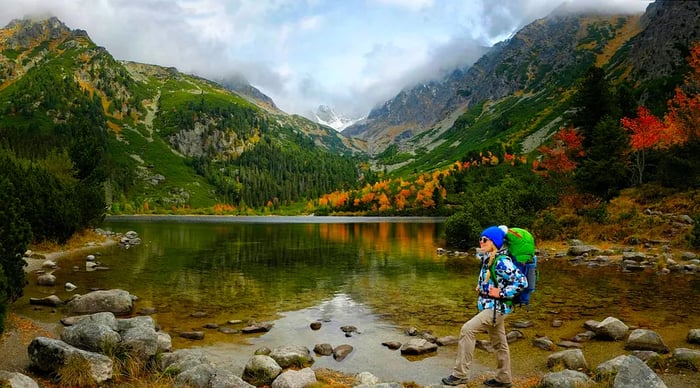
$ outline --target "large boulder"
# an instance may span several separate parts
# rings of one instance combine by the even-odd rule
[[[545,374],[537,387],[544,388],[552,388],[575,387],[583,387],[592,386],[594,382],[586,374],[582,372],[565,369],[565,370]]]
[[[588,366],[582,351],[579,349],[570,349],[554,353],[549,356],[547,362],[547,367],[550,369],[558,365],[563,365],[566,369],[577,370],[588,370]]]
[[[616,388],[637,388],[641,387],[652,388],[666,388],[666,385],[657,374],[643,362],[635,356],[628,356],[622,363],[614,380],[613,387]]]
[[[127,291],[119,289],[114,289],[110,290],[102,290],[94,291],[84,295],[77,295],[66,303],[66,310],[70,315],[83,314],[92,314],[100,312],[111,312],[116,315],[125,315],[131,313],[133,309],[133,300],[131,294]]]
[[[8,384],[7,387],[12,388],[40,388],[36,381],[29,377],[23,374],[16,372],[0,371],[0,386],[5,387],[7,386],[3,384]]]
[[[596,373],[599,375],[608,375],[612,376],[617,374],[621,366],[625,359],[630,356],[625,355],[621,355],[609,360],[608,360],[600,364],[596,367]]]
[[[95,384],[101,384],[112,378],[112,372],[113,364],[110,358],[101,354],[87,351],[79,349],[60,340],[46,337],[36,337],[30,344],[28,348],[28,354],[31,368],[44,373],[60,375],[63,368],[68,367],[72,365],[76,368],[83,368],[75,372],[84,374]]]
[[[681,367],[687,368],[693,370],[697,369],[697,366],[700,365],[700,350],[691,349],[687,348],[675,348],[672,354],[672,357],[676,366]]]
[[[597,338],[612,340],[616,341],[624,338],[627,334],[629,327],[617,318],[612,317],[608,317],[601,322],[591,328],[591,330],[595,332]]]
[[[309,349],[302,345],[289,345],[272,349],[269,355],[281,368],[286,369],[292,367],[299,368],[303,368],[314,363],[314,360]]]
[[[117,348],[122,339],[117,331],[117,321],[114,315],[110,312],[103,312],[84,317],[78,321],[75,325],[66,327],[61,334],[61,340],[73,346],[93,352],[106,353]]]
[[[630,350],[642,350],[653,351],[659,353],[669,353],[670,350],[659,334],[653,331],[645,329],[634,329],[626,340],[625,349]]]
[[[255,355],[245,365],[242,377],[244,381],[256,386],[271,385],[274,380],[281,374],[283,370],[271,356],[261,355]]]
[[[169,374],[177,374],[188,369],[204,363],[209,363],[208,359],[200,349],[182,349],[175,352],[162,354],[158,360],[159,362],[160,369]]]
[[[271,386],[271,388],[304,388],[316,384],[317,380],[314,371],[310,368],[305,368],[298,371],[296,370],[288,370],[279,375],[274,381]]]
[[[160,350],[159,337],[155,329],[155,321],[149,316],[140,316],[138,317],[118,320],[118,328],[122,338],[122,343],[129,351],[133,355],[143,360],[146,360],[154,355]]]

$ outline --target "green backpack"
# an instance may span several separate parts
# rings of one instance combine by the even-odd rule
[[[505,238],[506,243],[511,257],[521,264],[526,264],[529,262],[534,260],[535,254],[535,242],[534,238],[530,232],[521,228],[509,228]]]
[[[538,277],[537,264],[537,258],[535,254],[536,247],[534,238],[530,232],[521,228],[509,228],[505,238],[505,243],[508,247],[509,254],[514,264],[526,277],[528,281],[528,286],[508,302],[514,304],[521,305],[525,304],[529,310],[530,294],[535,291],[535,284]],[[491,268],[492,276],[495,280],[495,262]]]

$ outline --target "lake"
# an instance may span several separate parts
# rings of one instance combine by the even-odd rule
[[[63,301],[75,293],[85,293],[94,288],[121,288],[137,296],[135,314],[152,308],[154,320],[173,337],[173,349],[198,347],[206,351],[215,362],[232,364],[241,370],[257,348],[296,344],[312,348],[318,343],[349,344],[356,349],[341,363],[330,357],[316,356],[314,367],[326,367],[350,373],[368,371],[387,381],[413,381],[422,385],[436,384],[449,373],[454,362],[455,346],[446,346],[426,357],[406,357],[381,345],[385,341],[406,342],[405,328],[431,331],[436,336],[457,335],[462,324],[476,312],[473,289],[478,271],[477,261],[473,257],[440,255],[436,252],[445,245],[443,219],[412,218],[300,217],[162,217],[111,217],[101,228],[122,234],[133,229],[143,242],[127,249],[117,245],[60,258],[56,287],[38,287],[32,273],[24,297],[10,309],[38,320],[57,322],[63,316],[46,308],[38,310],[28,304],[28,298],[57,294]],[[508,321],[530,320],[535,326],[521,330],[526,338],[511,344],[514,375],[545,373],[547,352],[533,347],[530,342],[535,335],[546,335],[555,342],[584,331],[582,322],[615,316],[630,326],[649,328],[661,334],[669,347],[693,347],[683,341],[689,329],[700,328],[700,304],[692,302],[700,299],[700,277],[696,275],[659,275],[651,270],[623,275],[618,267],[591,268],[569,265],[566,259],[541,258],[540,279],[530,309],[519,308]],[[584,353],[591,367],[616,355],[625,354],[623,343],[595,342],[584,343]],[[226,334],[203,326],[211,323],[238,331],[252,321],[274,323],[272,330],[262,334]],[[477,349],[474,374],[485,373],[495,366],[493,356]],[[85,257],[92,252],[107,270],[86,271]],[[178,331],[204,330],[204,341],[180,339]],[[359,332],[347,338],[339,327],[346,325],[356,326]],[[79,286],[70,294],[62,288],[66,281]],[[314,320],[324,323],[318,332],[308,328]],[[563,320],[562,327],[552,327],[552,320]],[[205,313],[205,317],[195,318],[194,313]]]

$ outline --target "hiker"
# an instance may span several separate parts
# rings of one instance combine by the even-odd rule
[[[509,346],[507,340],[505,329],[505,316],[512,311],[512,304],[506,301],[527,287],[527,279],[517,268],[509,258],[507,248],[504,244],[507,228],[503,227],[491,226],[482,231],[479,242],[480,247],[477,251],[477,257],[482,261],[476,290],[478,294],[477,308],[479,312],[461,327],[455,365],[451,374],[441,380],[444,384],[454,386],[467,383],[469,378],[469,370],[472,360],[478,333],[488,332],[492,346],[495,350],[497,359],[497,373],[495,378],[484,381],[485,385],[493,387],[510,387],[512,383]]]

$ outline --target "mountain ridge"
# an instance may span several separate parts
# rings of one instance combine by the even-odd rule
[[[14,20],[0,31],[0,129],[9,146],[29,159],[39,160],[50,154],[52,147],[62,148],[71,147],[74,140],[61,133],[76,120],[88,122],[105,135],[107,172],[106,197],[108,207],[118,204],[119,209],[162,207],[207,207],[219,202],[245,206],[296,201],[305,196],[316,196],[338,185],[354,183],[358,178],[354,158],[360,151],[361,142],[343,137],[334,130],[296,115],[286,115],[249,85],[244,95],[213,81],[179,72],[176,68],[116,60],[105,48],[95,45],[84,30],[71,30],[56,17],[42,20]],[[255,165],[262,153],[279,155],[292,154],[278,165]],[[279,179],[279,174],[299,175],[304,185]],[[317,164],[309,164],[305,160],[315,160]]]
[[[661,82],[663,95],[639,97],[643,100],[651,98],[665,104],[675,86],[683,79],[687,48],[692,40],[700,38],[700,7],[698,2],[678,2],[659,0],[649,5],[646,12],[639,14],[599,14],[589,11],[572,14],[565,8],[558,8],[548,16],[530,23],[507,40],[496,44],[470,67],[459,68],[443,79],[405,89],[394,97],[371,111],[367,119],[344,130],[344,136],[366,140],[377,165],[391,170],[404,167],[420,169],[435,162],[421,159],[421,154],[438,150],[453,160],[459,159],[465,148],[452,153],[444,144],[471,143],[472,148],[488,143],[486,136],[492,136],[495,132],[503,134],[501,148],[531,152],[558,129],[556,123],[564,121],[562,116],[576,81],[589,66],[604,67],[616,84],[628,79],[645,96]],[[526,105],[539,98],[552,100],[552,104],[537,103],[541,109],[557,110],[561,114],[553,115],[533,112],[533,120],[540,123],[513,129],[509,119],[511,109],[503,105],[515,99]],[[492,121],[492,130],[474,134],[474,129],[459,123],[466,122],[464,114]],[[396,146],[404,155],[402,165],[385,164],[380,155],[390,146]],[[490,110],[481,110],[481,104]]]

